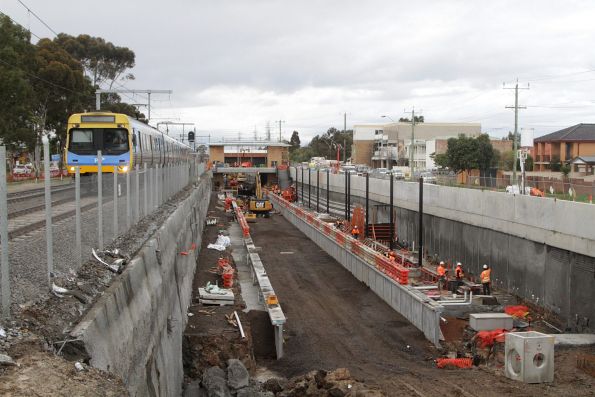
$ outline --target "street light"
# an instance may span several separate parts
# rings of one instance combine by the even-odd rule
[[[396,145],[397,151],[397,160],[398,162],[399,143],[399,132],[398,127],[396,128],[397,132],[397,141]],[[392,170],[392,151],[389,151],[389,160],[390,162],[389,169]],[[381,118],[387,118],[391,121],[396,124],[397,122],[394,121],[390,116],[386,115],[382,115]],[[388,141],[387,144],[388,146]]]

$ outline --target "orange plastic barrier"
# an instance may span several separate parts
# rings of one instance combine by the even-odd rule
[[[437,368],[443,368],[447,366],[452,366],[460,368],[471,368],[473,363],[473,362],[472,358],[440,358],[436,359]]]
[[[244,238],[249,236],[249,231],[250,229],[246,220],[243,213],[239,207],[240,206],[234,205],[235,209],[236,217],[242,229]]]
[[[509,306],[506,306],[504,309],[505,313],[517,318],[525,318],[529,313],[529,309],[527,306],[521,305],[513,305]]]
[[[479,331],[476,336],[477,340],[477,343],[480,348],[484,348],[492,346],[496,342],[504,343],[505,335],[508,331],[504,329],[499,329],[497,330],[483,331]]]

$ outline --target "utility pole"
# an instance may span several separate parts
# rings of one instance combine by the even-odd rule
[[[147,94],[148,98],[148,102],[147,107],[148,111],[147,120],[147,124],[150,120],[151,108],[151,93],[168,94],[170,95],[174,92],[171,90],[147,90],[125,89],[99,89],[95,91],[96,97],[96,109],[98,112],[101,108],[101,93],[113,93],[120,94],[118,93],[127,94]]]
[[[415,111],[414,106],[411,111],[411,136],[410,151],[409,155],[410,171],[410,177],[412,181],[414,177],[414,155],[413,155],[415,136]],[[409,112],[404,112],[407,113]]]
[[[344,138],[344,142],[343,149],[344,151],[343,162],[346,163],[346,138]],[[344,137],[346,137],[346,111],[344,114],[344,130],[343,128]]]
[[[519,109],[526,109],[526,106],[519,106],[518,101],[518,94],[519,88],[518,77],[516,83],[514,87],[507,87],[503,83],[503,89],[515,89],[515,102],[514,106],[507,106],[504,108],[510,109],[514,109],[515,111],[514,136],[513,134],[513,147],[514,157],[513,170],[512,183],[513,185],[517,183],[517,172],[518,150],[518,138],[517,140],[518,132],[518,113]],[[528,84],[527,87],[522,87],[519,89],[530,89]]]
[[[282,140],[282,123],[286,122],[283,120],[278,120],[277,122],[279,125],[279,142],[283,141]]]

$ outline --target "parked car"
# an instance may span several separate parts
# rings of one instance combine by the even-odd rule
[[[32,168],[27,165],[19,164],[14,167],[12,173],[16,176],[23,176],[30,175],[32,172]]]
[[[435,176],[431,173],[427,172],[424,172],[420,174],[420,177],[422,177],[424,181],[424,183],[428,183],[435,184],[437,181]]]
[[[403,171],[399,170],[393,170],[392,173],[393,177],[398,180],[403,180],[405,179],[405,175]]]

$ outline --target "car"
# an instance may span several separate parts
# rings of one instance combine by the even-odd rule
[[[437,181],[435,176],[431,173],[427,172],[424,172],[420,174],[420,177],[423,178],[424,182],[424,183],[428,183],[435,184]]]
[[[393,170],[392,173],[393,177],[398,180],[403,180],[405,179],[405,175],[403,171],[399,170]]]
[[[19,164],[14,167],[12,172],[14,176],[15,175],[23,176],[28,175],[32,173],[32,168],[26,165]]]

